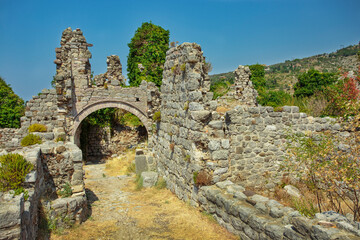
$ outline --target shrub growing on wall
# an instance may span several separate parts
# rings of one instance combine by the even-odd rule
[[[9,84],[5,84],[7,83],[0,77],[0,127],[3,128],[19,128],[20,126],[20,119],[24,114],[25,107],[24,106],[24,102],[20,97],[15,94]]]
[[[47,127],[46,126],[41,124],[36,123],[31,125],[30,126],[28,129],[30,133],[33,132],[45,132],[47,131]]]
[[[0,191],[17,190],[21,188],[27,174],[33,169],[33,165],[25,160],[24,157],[18,154],[11,154],[11,153],[6,155],[0,156]]]
[[[161,86],[163,67],[165,62],[166,52],[169,47],[169,31],[151,23],[145,22],[137,29],[135,34],[128,45],[129,47],[129,53],[127,63],[127,67],[130,86],[139,86],[143,80],[154,82],[157,86]]]
[[[30,134],[28,135],[22,139],[21,144],[23,146],[28,146],[36,144],[41,144],[42,142],[41,138],[39,136],[32,134]]]

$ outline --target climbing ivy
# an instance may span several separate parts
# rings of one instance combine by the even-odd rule
[[[163,67],[165,62],[166,52],[169,47],[169,37],[170,33],[169,30],[165,30],[161,27],[145,21],[136,31],[134,36],[128,45],[129,49],[129,53],[127,63],[127,67],[129,82],[130,86],[139,86],[143,80],[150,82],[154,82],[157,86],[161,86]]]

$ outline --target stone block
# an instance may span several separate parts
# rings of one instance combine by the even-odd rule
[[[140,173],[144,172],[148,171],[148,165],[146,156],[142,155],[138,155],[136,156],[135,157],[135,166],[136,174],[142,174]]]
[[[154,172],[146,171],[148,172],[143,172],[142,171],[141,176],[143,179],[143,187],[147,187],[146,188],[154,186],[156,184],[158,177],[158,173]]]

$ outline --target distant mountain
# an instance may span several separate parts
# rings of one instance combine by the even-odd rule
[[[344,71],[356,71],[359,64],[357,54],[360,49],[359,45],[352,45],[338,50],[332,53],[325,53],[301,59],[287,60],[283,62],[264,67],[266,71],[265,78],[269,87],[275,89],[281,89],[292,92],[293,85],[297,82],[297,76],[306,71],[313,68],[322,72],[338,72],[340,68]],[[210,76],[211,82],[221,81],[227,81],[232,82],[234,78],[233,72],[229,72],[227,73],[215,74]]]

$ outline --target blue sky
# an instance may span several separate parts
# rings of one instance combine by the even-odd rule
[[[65,0],[59,1],[41,0],[0,0],[0,76],[10,83],[14,91],[26,101],[45,88],[51,88],[50,83],[56,72],[54,48],[59,47],[62,31],[68,27],[81,29],[88,42],[95,45],[90,49],[93,56],[91,60],[92,69],[97,75],[106,71],[106,57],[112,54],[119,55],[123,66],[123,74],[126,75],[126,59],[129,50],[127,46],[135,32],[142,22],[150,21],[170,31],[170,41],[195,42],[201,45],[207,60],[213,64],[212,74],[233,71],[237,66],[256,63],[271,64],[337,50],[342,46],[357,44],[360,40],[360,0],[206,0],[158,1],[154,0],[140,1],[119,1]]]

